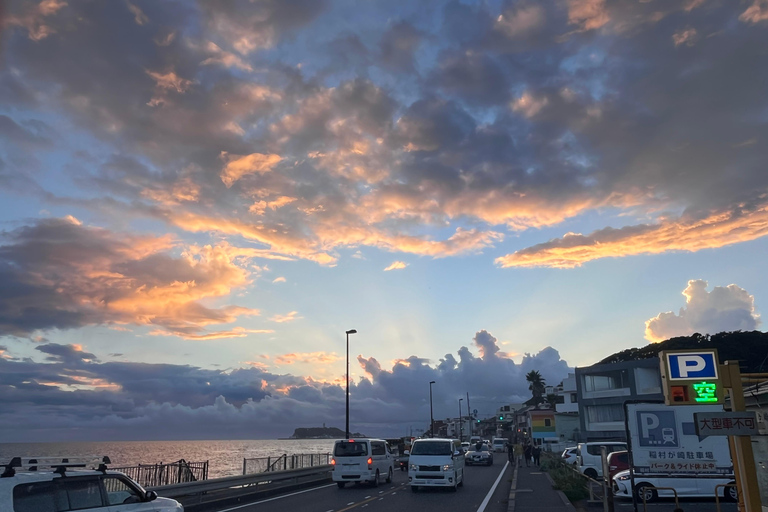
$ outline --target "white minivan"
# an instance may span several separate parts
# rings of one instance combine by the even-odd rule
[[[382,476],[388,484],[392,481],[394,470],[394,458],[386,441],[379,439],[345,439],[335,441],[331,463],[333,465],[332,480],[337,483],[339,488],[343,488],[347,482],[368,482],[377,487]]]
[[[426,438],[414,440],[410,452],[408,478],[412,491],[417,492],[420,487],[447,487],[455,491],[464,484],[464,474],[465,456],[459,440],[442,438]]]

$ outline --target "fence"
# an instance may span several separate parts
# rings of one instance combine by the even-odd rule
[[[243,475],[282,470],[291,470],[326,465],[330,464],[331,453],[327,453],[321,454],[316,453],[312,454],[295,454],[291,455],[285,454],[273,457],[251,458],[243,458]]]
[[[208,461],[202,462],[188,462],[181,458],[180,460],[172,463],[162,464],[140,464],[136,466],[116,467],[110,467],[110,469],[121,471],[145,487],[151,487],[206,480],[208,476]]]

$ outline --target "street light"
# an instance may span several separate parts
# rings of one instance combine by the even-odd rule
[[[463,442],[463,427],[462,422],[461,405],[462,400],[463,402],[463,397],[458,400],[459,410],[459,423],[460,433],[459,440]]]
[[[433,415],[432,394],[432,384],[436,383],[434,381],[430,381],[429,383],[430,399],[430,438],[434,438],[434,422]]]
[[[350,437],[349,420],[349,335],[358,333],[355,329],[351,329],[346,331],[346,395],[346,438],[349,439]]]

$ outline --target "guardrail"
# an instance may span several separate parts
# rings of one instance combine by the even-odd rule
[[[719,487],[724,489],[728,487],[732,487],[737,488],[737,494],[738,492],[738,486],[735,484],[719,484],[717,485],[716,485],[714,490],[715,496],[716,508],[717,512],[720,512],[720,504],[718,491]]]
[[[202,481],[151,487],[150,490],[156,491],[160,496],[180,499],[185,506],[235,498],[297,485],[329,480],[332,469],[332,465],[324,465],[309,468],[281,471],[274,471],[245,475],[219,478]]]
[[[674,494],[675,504],[675,508],[680,509],[678,496],[677,492],[675,488],[667,487],[649,487],[649,489],[652,489],[651,492],[652,493],[659,490],[671,490]],[[644,511],[647,511],[647,498],[648,494],[645,492],[642,493]],[[641,489],[645,489],[645,487],[641,487]]]
[[[295,454],[291,455],[285,454],[276,457],[246,458],[243,459],[243,475],[256,473],[305,468],[330,464],[331,453],[310,453],[308,454]]]

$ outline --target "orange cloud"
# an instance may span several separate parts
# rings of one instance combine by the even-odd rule
[[[581,30],[585,31],[599,28],[610,22],[610,17],[606,11],[605,0],[566,0],[568,11],[568,20],[570,24],[580,25]]]
[[[559,239],[536,245],[496,259],[496,264],[502,268],[517,267],[538,267],[573,268],[591,260],[608,257],[620,257],[641,254],[657,254],[674,250],[694,252],[704,249],[715,248],[752,240],[768,235],[768,207],[764,206],[757,209],[732,212],[715,212],[702,219],[694,220],[662,220],[658,225],[638,225],[618,229],[608,228],[585,235],[570,233]]]
[[[60,0],[44,0],[37,5],[27,9],[22,15],[9,15],[5,20],[5,24],[9,26],[21,26],[27,30],[29,38],[34,41],[39,41],[56,32],[51,26],[47,24],[45,18],[54,15],[61,9],[69,5],[65,2]]]
[[[197,335],[193,334],[183,334],[159,330],[152,331],[149,335],[171,335],[178,336],[186,340],[200,341],[235,338],[242,338],[246,337],[250,334],[267,334],[274,333],[274,330],[264,329],[254,330],[256,329],[235,328],[231,330],[225,331],[211,332]]]
[[[284,315],[275,315],[269,320],[279,323],[289,322],[301,318],[303,317],[298,316],[298,311],[292,311]]]
[[[739,21],[746,22],[757,23],[763,21],[768,20],[768,0],[754,0],[752,5],[745,10],[739,17]]]
[[[320,352],[312,352],[310,353],[290,353],[276,356],[274,360],[276,364],[290,364],[299,363],[320,364],[333,363],[342,359],[334,353]]]
[[[408,266],[405,262],[399,261],[394,261],[394,262],[384,269],[384,271],[389,271],[399,269],[403,269],[407,267]]]
[[[236,181],[249,174],[258,173],[264,173],[272,171],[273,167],[283,159],[277,154],[270,154],[254,153],[247,155],[231,155],[224,150],[220,156],[226,163],[224,168],[221,172],[221,179],[228,188]]]

